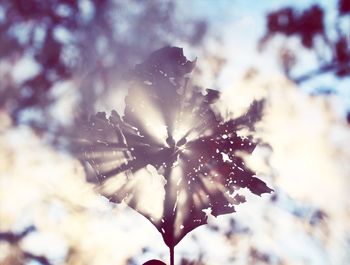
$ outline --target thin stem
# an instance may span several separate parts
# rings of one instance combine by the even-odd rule
[[[170,256],[170,265],[174,265],[174,246],[170,247],[169,246]]]

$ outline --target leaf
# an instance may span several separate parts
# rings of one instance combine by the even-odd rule
[[[220,115],[215,114],[211,106],[220,95],[218,91],[209,89],[203,91],[199,88],[190,84],[188,75],[195,66],[195,62],[188,61],[179,47],[166,47],[151,54],[146,61],[136,66],[133,75],[133,79],[126,98],[126,109],[122,118],[114,110],[109,117],[104,113],[98,113],[90,118],[81,131],[81,138],[78,143],[80,158],[94,170],[93,178],[88,178],[97,185],[99,192],[107,197],[113,202],[125,202],[152,222],[162,235],[165,242],[169,247],[173,247],[188,233],[200,225],[206,224],[208,211],[215,216],[235,212],[234,205],[245,202],[245,198],[238,193],[240,188],[246,188],[258,196],[272,191],[264,182],[254,176],[254,172],[248,168],[237,152],[253,153],[256,143],[251,136],[245,137],[237,135],[237,131],[243,128],[253,129],[255,122],[261,118],[263,101],[255,101],[245,115],[225,122]]]
[[[324,37],[325,32],[324,19],[324,12],[322,8],[318,5],[313,5],[307,9],[303,10],[303,12],[299,12],[293,8],[289,7],[283,8],[279,10],[271,12],[267,16],[267,24],[268,30],[267,34],[263,37],[262,44],[272,36],[278,33],[288,36],[296,35],[301,38],[301,42],[303,46],[309,49],[314,48],[315,44],[315,39],[317,36]]]
[[[148,261],[144,263],[142,264],[144,265],[166,265],[165,263],[159,260],[157,260],[153,259]]]

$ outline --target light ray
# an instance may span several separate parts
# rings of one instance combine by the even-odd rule
[[[155,100],[151,98],[151,95],[146,93],[146,89],[141,88],[137,89],[134,89],[134,93],[133,98],[128,99],[128,104],[134,118],[136,118],[139,125],[142,130],[141,131],[145,132],[160,144],[166,145],[167,131],[167,127],[164,119],[159,108],[155,105]],[[137,99],[143,99],[141,101]]]

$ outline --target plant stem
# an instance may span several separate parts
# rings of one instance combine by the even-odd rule
[[[169,246],[170,256],[170,265],[174,265],[174,246],[170,247]]]

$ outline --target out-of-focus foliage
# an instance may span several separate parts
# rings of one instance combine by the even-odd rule
[[[314,30],[312,38],[300,33],[301,27],[289,36],[284,32],[272,34],[265,46],[266,52],[258,56],[249,49],[263,33],[261,27],[265,14],[273,12],[271,5],[278,4],[282,8],[286,1],[186,1],[186,11],[177,9],[179,1],[74,1],[35,1],[50,12],[42,15],[42,21],[27,11],[25,17],[17,7],[35,2],[2,0],[0,6],[1,47],[10,42],[6,53],[1,52],[0,73],[0,264],[12,265],[37,264],[44,258],[54,265],[103,265],[118,264],[139,265],[150,259],[168,260],[168,250],[164,248],[162,238],[154,227],[141,216],[123,204],[110,204],[98,195],[86,181],[84,171],[74,159],[45,144],[50,135],[22,125],[23,121],[38,120],[43,124],[59,114],[64,122],[74,115],[94,113],[108,100],[122,99],[112,93],[125,85],[119,80],[126,70],[143,59],[150,52],[168,44],[199,49],[191,53],[199,56],[198,65],[205,60],[211,68],[198,70],[205,82],[200,85],[213,87],[214,79],[224,81],[221,99],[215,105],[228,120],[243,114],[250,102],[266,97],[266,110],[257,128],[257,136],[268,144],[257,147],[250,159],[246,157],[246,164],[258,173],[258,177],[275,188],[275,196],[258,199],[246,194],[247,203],[236,207],[238,213],[234,216],[208,217],[208,226],[201,226],[187,235],[176,247],[177,262],[212,265],[216,264],[255,265],[261,264],[280,265],[350,265],[349,246],[349,178],[350,174],[349,127],[339,110],[339,95],[333,93],[333,86],[311,95],[300,89],[306,82],[327,74],[343,85],[348,78],[337,74],[340,59],[348,54],[349,46],[348,37],[349,1],[318,1],[318,6],[313,9],[302,1],[291,2],[293,19],[306,21],[311,10],[322,10],[324,22],[304,22],[323,26],[323,30]],[[57,67],[49,66],[47,78],[51,82],[41,94],[21,86],[47,70],[39,65],[56,57],[55,52],[41,55],[49,26],[52,28],[53,51],[61,50]],[[269,49],[278,50],[282,45],[280,62],[291,80],[299,81],[302,86],[296,86],[282,77],[270,74],[271,58],[264,57]],[[219,48],[207,39],[206,29],[214,24],[226,42]],[[57,30],[51,27],[57,23],[55,13],[64,18],[59,20],[78,21],[76,30],[68,29],[65,21]],[[249,73],[246,79],[237,80],[237,71],[249,65],[263,66]],[[117,35],[104,32],[99,20],[118,20],[111,23]],[[194,20],[197,13],[210,14],[205,22]],[[31,45],[25,45],[32,27],[36,37]],[[20,240],[14,240],[31,226],[36,228]],[[303,47],[302,38],[311,43],[313,48]],[[230,65],[222,71],[232,78],[221,79],[222,67]],[[221,56],[220,60],[208,55],[207,50]],[[72,5],[76,5],[74,15],[68,15]],[[81,105],[81,108],[70,108],[70,102]],[[114,48],[108,37],[113,38],[118,45]],[[10,7],[15,10],[9,16],[6,10]],[[94,13],[98,8],[108,13],[107,19],[104,12]],[[113,69],[105,75],[100,69]],[[108,110],[121,106],[113,103]],[[168,21],[173,21],[171,28],[167,27]],[[196,32],[205,38],[196,38]],[[123,50],[123,46],[136,48]],[[220,12],[215,8],[222,4]],[[57,78],[61,70],[63,75]]]
[[[272,12],[267,15],[267,27],[265,36],[261,40],[260,46],[262,48],[270,42],[271,38],[277,35],[283,35],[289,38],[295,37],[299,38],[303,47],[311,51],[318,60],[318,67],[309,72],[304,73],[296,76],[292,74],[295,65],[299,58],[300,49],[290,48],[284,44],[280,54],[280,60],[285,73],[294,81],[298,83],[303,82],[313,77],[327,73],[332,73],[339,78],[348,78],[350,75],[350,49],[349,28],[346,24],[349,20],[349,13],[350,0],[339,0],[337,14],[333,18],[331,24],[326,20],[327,10],[324,9],[321,4],[315,4],[303,10],[293,7],[286,7]]]
[[[61,92],[59,86],[68,81],[74,84],[68,89],[78,93],[78,102],[81,108],[76,111],[75,116],[83,115],[92,110],[97,99],[102,97],[108,91],[120,87],[122,78],[126,71],[148,53],[149,49],[155,49],[179,40],[194,47],[200,44],[206,32],[207,27],[205,21],[192,19],[179,19],[176,2],[170,1],[153,1],[83,0],[76,1],[64,0],[50,0],[46,1],[32,0],[5,0],[0,2],[0,33],[1,37],[0,50],[0,107],[10,113],[15,123],[24,120],[31,122],[36,121],[46,125],[52,116],[48,111],[49,107],[54,104]],[[64,93],[73,94],[69,90]],[[24,116],[22,111],[27,111]]]

